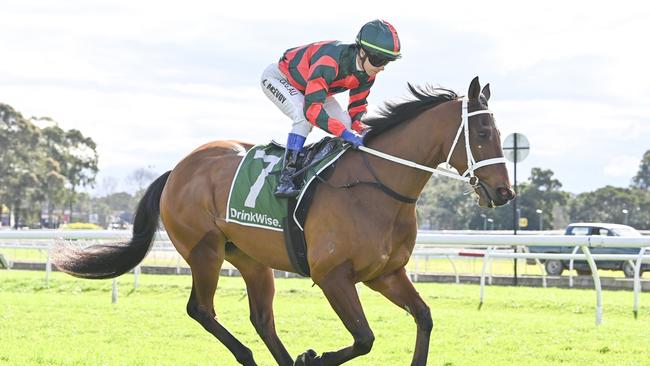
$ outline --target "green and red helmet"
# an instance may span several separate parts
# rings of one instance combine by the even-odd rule
[[[394,27],[389,22],[377,19],[363,25],[356,37],[356,44],[365,50],[368,54],[381,57],[392,61],[401,57],[401,44],[397,33]]]

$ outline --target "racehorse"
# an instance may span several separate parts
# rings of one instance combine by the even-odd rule
[[[150,185],[137,207],[132,237],[129,242],[95,245],[82,249],[66,246],[59,246],[53,255],[55,264],[60,270],[82,278],[113,278],[130,270],[140,263],[150,249],[160,218],[175,248],[191,267],[192,287],[186,312],[229,349],[241,365],[256,365],[251,351],[232,335],[216,318],[213,302],[222,263],[226,260],[238,269],[246,284],[249,302],[251,322],[279,365],[339,365],[370,351],[375,338],[362,309],[355,284],[361,282],[412,314],[418,327],[412,365],[426,365],[432,324],[430,310],[409,280],[405,268],[415,244],[417,229],[415,200],[422,190],[433,172],[403,165],[355,150],[348,150],[341,156],[326,184],[318,184],[304,228],[312,281],[319,286],[332,307],[354,339],[353,344],[336,351],[319,354],[312,350],[303,353],[294,361],[277,335],[273,315],[274,282],[273,269],[293,271],[281,232],[226,222],[226,205],[233,177],[243,155],[252,145],[236,141],[216,141],[201,146],[184,158],[173,170],[162,175]],[[422,166],[435,167],[446,161],[459,172],[469,171],[471,184],[481,206],[495,207],[505,204],[514,198],[501,148],[500,135],[486,103],[490,96],[489,83],[482,91],[477,77],[470,83],[467,98],[461,98],[451,90],[430,87],[418,88],[408,85],[415,98],[399,103],[387,104],[380,116],[368,121],[372,129],[365,138],[368,147]],[[339,187],[356,180],[378,182],[386,189],[377,189],[377,185],[358,185],[345,189]]]

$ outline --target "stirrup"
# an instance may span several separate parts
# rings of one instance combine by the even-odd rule
[[[288,186],[288,183],[287,186],[283,188],[283,185],[279,185],[276,190],[277,191],[273,194],[277,197],[284,198],[291,198],[296,197],[300,193],[300,189],[295,186],[295,184],[292,186]]]
[[[295,168],[284,168],[281,172],[279,183],[274,194],[277,197],[288,198],[297,196],[300,190],[296,185],[292,178],[292,174],[295,172]]]
[[[282,198],[293,198],[297,197],[300,192],[300,190],[296,190],[294,191],[287,191],[283,192],[277,191],[274,193],[275,197]]]

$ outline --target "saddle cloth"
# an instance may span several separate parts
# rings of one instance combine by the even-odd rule
[[[274,142],[266,145],[257,145],[250,149],[240,163],[230,190],[226,216],[226,221],[238,223],[242,225],[255,227],[278,231],[283,231],[283,221],[289,214],[296,220],[296,213],[288,213],[288,199],[274,197],[278,183],[285,148]],[[326,137],[321,141],[306,148],[301,155],[303,172],[295,178],[295,182],[302,181],[301,191],[297,199],[296,208],[300,206],[300,202],[306,190],[312,183],[318,174],[335,162],[348,149],[339,140]],[[302,223],[295,222],[302,230]]]

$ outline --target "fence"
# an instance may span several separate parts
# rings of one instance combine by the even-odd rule
[[[414,258],[438,255],[440,247],[449,248],[488,248],[482,252],[474,252],[474,256],[483,256],[483,261],[480,279],[480,307],[484,299],[488,263],[495,258],[513,259],[524,258],[545,259],[582,260],[586,259],[590,266],[596,291],[596,324],[602,323],[602,285],[596,264],[596,260],[635,260],[634,291],[634,310],[635,318],[638,313],[639,295],[641,287],[640,276],[641,262],[650,261],[650,255],[645,255],[646,247],[650,247],[650,238],[646,237],[565,236],[561,235],[489,235],[446,234],[426,232],[419,232],[416,241],[416,248],[413,254]],[[127,231],[51,231],[36,230],[32,231],[0,231],[0,248],[16,247],[49,250],[51,243],[55,240],[124,240],[130,238],[131,233]],[[498,248],[510,248],[519,246],[574,246],[582,250],[582,254],[551,254],[506,252]],[[621,255],[591,254],[590,248],[599,247],[635,247],[640,249],[638,255]],[[166,232],[159,232],[156,237],[155,250],[173,251]],[[51,267],[48,254],[46,266],[46,281],[48,280]],[[117,282],[113,281],[113,302],[117,300]],[[135,268],[135,287],[137,287],[139,268]],[[411,275],[417,281],[417,272]],[[477,232],[483,234],[487,232]]]

